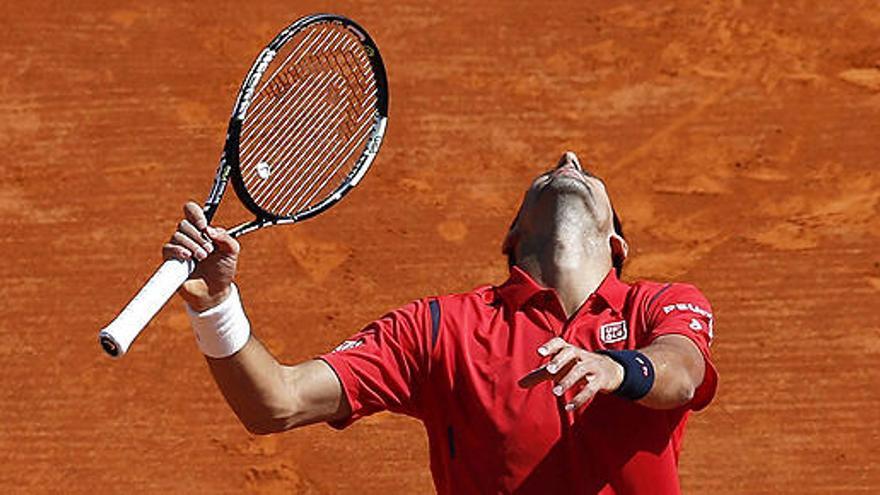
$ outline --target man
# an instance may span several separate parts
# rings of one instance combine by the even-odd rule
[[[708,352],[714,324],[710,306],[697,289],[688,285],[641,282],[630,286],[617,278],[628,249],[603,182],[582,168],[575,154],[567,151],[553,169],[537,177],[528,190],[502,247],[510,262],[510,278],[500,286],[484,286],[469,293],[424,299],[407,305],[375,321],[327,355],[292,366],[282,365],[252,336],[233,282],[239,245],[222,230],[207,225],[198,205],[190,202],[185,208],[186,217],[164,250],[164,257],[197,258],[199,268],[179,292],[187,302],[197,339],[223,395],[249,432],[264,435],[323,421],[341,429],[361,417],[386,409],[422,419],[428,433],[433,477],[439,493],[678,493],[677,461],[688,411],[705,407],[714,395],[717,377]]]

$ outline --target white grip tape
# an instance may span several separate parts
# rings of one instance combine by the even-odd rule
[[[186,280],[195,268],[195,263],[191,260],[182,261],[175,258],[164,262],[138,293],[112,322],[99,332],[99,340],[109,340],[116,348],[116,353],[114,357],[120,357],[125,354],[134,340],[177,290]]]
[[[214,358],[225,358],[237,353],[248,342],[250,335],[250,324],[244,312],[236,285],[232,283],[230,295],[219,304],[200,313],[196,312],[187,305],[187,311],[200,350],[205,355]]]

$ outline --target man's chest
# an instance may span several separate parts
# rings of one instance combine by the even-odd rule
[[[568,319],[551,312],[527,308],[505,318],[495,318],[480,322],[470,321],[471,328],[456,330],[459,334],[441,351],[432,389],[447,399],[444,414],[459,422],[466,422],[470,430],[478,432],[486,442],[483,447],[495,444],[507,454],[524,450],[541,453],[535,446],[553,446],[573,425],[584,411],[566,411],[563,406],[580,387],[574,387],[560,398],[552,393],[553,384],[550,380],[528,388],[519,384],[523,378],[546,364],[547,359],[538,353],[538,348],[554,337],[559,337],[576,346],[588,350],[634,348],[637,344],[641,322],[635,318],[609,310],[585,312]]]

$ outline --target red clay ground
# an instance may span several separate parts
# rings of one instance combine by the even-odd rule
[[[880,488],[878,359],[880,355],[880,250],[880,9],[874,1],[786,2],[693,1],[662,7],[656,2],[573,2],[512,7],[497,3],[360,2],[329,7],[321,3],[248,2],[199,9],[181,2],[120,3],[94,0],[63,3],[4,3],[0,53],[2,180],[0,184],[0,245],[9,262],[0,267],[0,363],[0,492],[90,493],[422,493],[431,491],[425,439],[417,421],[382,414],[341,433],[319,426],[268,438],[252,438],[239,426],[217,391],[192,341],[179,301],[161,313],[127,358],[113,363],[100,353],[95,336],[158,264],[160,244],[170,235],[184,200],[204,197],[214,170],[235,88],[257,50],[287,21],[318,9],[348,14],[368,28],[381,46],[391,77],[390,131],[373,173],[343,204],[313,222],[245,237],[240,282],[256,332],[287,362],[319,354],[386,310],[426,294],[462,291],[507,275],[498,246],[527,182],[566,149],[577,150],[608,181],[635,250],[626,276],[693,281],[715,305],[718,335],[714,350],[723,381],[715,404],[692,420],[681,463],[681,478],[687,494],[876,493]]]

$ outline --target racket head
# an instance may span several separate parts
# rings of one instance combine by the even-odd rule
[[[388,89],[385,68],[378,48],[366,30],[348,18],[332,14],[316,14],[299,19],[277,35],[257,57],[242,84],[230,121],[218,182],[231,181],[241,203],[258,218],[235,233],[239,235],[264,225],[297,222],[315,216],[340,200],[357,185],[372,164],[384,137],[388,112]],[[216,183],[206,207],[210,217],[219,202],[223,187]]]

